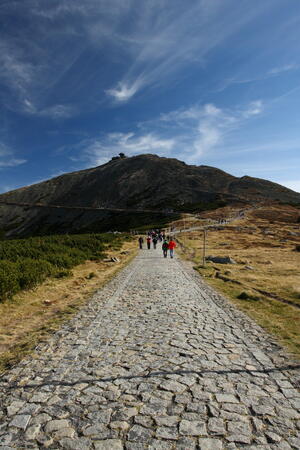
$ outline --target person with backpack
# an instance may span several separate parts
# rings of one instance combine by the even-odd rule
[[[147,238],[147,248],[150,249],[151,242],[151,238],[149,235]]]
[[[163,254],[164,258],[167,258],[167,253],[169,246],[168,248],[168,244],[167,240],[164,240],[163,244],[162,245]]]
[[[157,242],[157,238],[155,235],[152,239],[153,244],[153,248],[156,249]]]
[[[174,240],[172,239],[174,238],[171,238],[168,245],[168,249],[170,250],[170,257],[173,258],[174,254],[174,250],[176,246],[176,244]]]
[[[144,238],[140,237],[138,239],[139,244],[139,248],[142,249],[144,240],[142,239]]]

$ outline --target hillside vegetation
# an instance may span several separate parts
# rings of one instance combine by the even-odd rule
[[[121,238],[113,234],[85,234],[83,235],[71,235],[36,237],[31,238],[6,241],[0,241],[0,302],[10,298],[15,294],[21,290],[31,288],[41,283],[48,277],[54,277],[59,278],[70,274],[70,269],[75,266],[82,263],[87,260],[101,260],[105,256],[104,251],[108,244],[119,247]]]

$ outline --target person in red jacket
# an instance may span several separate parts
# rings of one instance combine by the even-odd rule
[[[170,257],[173,258],[174,252],[174,248],[175,250],[176,245],[175,241],[171,238],[168,245],[168,249],[170,250]]]

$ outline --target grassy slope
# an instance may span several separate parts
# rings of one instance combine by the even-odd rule
[[[207,263],[206,268],[202,268],[202,231],[196,231],[187,233],[179,238],[186,248],[185,255],[196,263],[197,270],[204,276],[209,283],[226,296],[237,306],[253,318],[262,326],[277,337],[281,343],[300,358],[300,309],[282,303],[259,293],[254,289],[261,289],[277,295],[294,303],[300,305],[300,279],[299,275],[300,259],[300,253],[294,250],[296,245],[300,243],[300,236],[293,235],[300,232],[299,226],[296,222],[299,213],[295,208],[283,206],[261,208],[248,213],[245,218],[231,223],[222,230],[208,231],[207,238],[207,255],[220,256],[230,256],[237,261],[237,265],[228,265],[212,263]],[[231,280],[226,282],[216,277],[217,272]],[[219,213],[219,217],[225,217],[233,211],[227,211]],[[213,215],[209,215],[212,219],[218,217],[218,212]],[[244,291],[244,300],[237,297]],[[193,220],[191,224],[196,225],[201,222]],[[252,269],[246,269],[249,265]]]

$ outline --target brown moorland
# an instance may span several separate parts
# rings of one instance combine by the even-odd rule
[[[269,332],[276,336],[282,345],[299,358],[300,354],[300,252],[295,249],[300,247],[300,210],[292,206],[272,204],[249,208],[240,217],[238,208],[224,208],[210,212],[203,213],[196,217],[188,216],[183,220],[171,224],[179,229],[196,227],[206,225],[207,229],[206,250],[206,255],[223,257],[228,256],[235,260],[236,264],[221,264],[207,261],[203,268],[203,230],[187,231],[178,235],[182,254],[195,263],[195,267],[208,283],[224,294],[237,306],[252,317]],[[219,224],[220,219],[230,218],[228,224]]]

